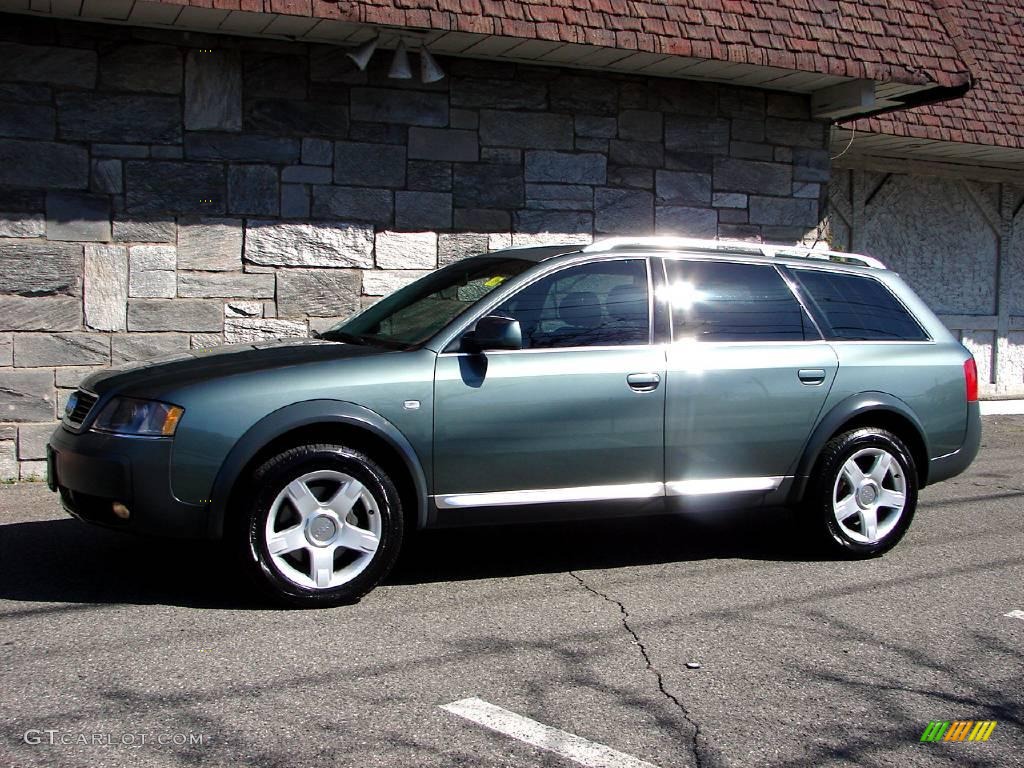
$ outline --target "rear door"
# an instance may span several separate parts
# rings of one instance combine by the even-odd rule
[[[735,494],[775,490],[794,470],[800,452],[820,412],[837,372],[837,357],[778,270],[772,264],[707,260],[665,259],[666,284],[660,297],[671,313],[673,341],[667,354],[666,425],[666,479],[668,495],[686,497],[720,497]]]

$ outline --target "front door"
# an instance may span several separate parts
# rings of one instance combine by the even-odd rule
[[[663,493],[664,347],[651,345],[650,281],[647,259],[607,259],[564,268],[530,283],[491,314],[517,318],[523,330],[523,350],[491,351],[481,354],[443,353],[438,357],[435,382],[434,475],[435,500],[440,509],[660,497]]]
[[[709,499],[745,492],[761,493],[777,488],[791,474],[833,382],[838,360],[775,267],[762,264],[666,259],[667,283],[663,297],[671,306],[673,337],[667,357],[666,454],[666,487],[669,496]]]

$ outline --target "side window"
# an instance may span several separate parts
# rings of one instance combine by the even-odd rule
[[[888,340],[921,341],[928,339],[927,335],[910,313],[883,284],[873,278],[856,275],[815,270],[792,269],[794,273],[818,307],[831,327],[831,338],[843,340]]]
[[[665,260],[668,280],[664,292],[671,309],[675,340],[688,339],[700,341],[799,341],[819,338],[818,333],[788,286],[773,266],[765,265],[707,261]]]
[[[645,259],[633,259],[617,261],[603,261],[567,268],[541,279],[525,288],[492,312],[519,320],[522,329],[524,348],[562,348],[567,347],[636,345],[649,343],[649,304],[647,267]]]

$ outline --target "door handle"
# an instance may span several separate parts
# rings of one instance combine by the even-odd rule
[[[661,379],[660,375],[656,373],[633,373],[626,376],[627,382],[630,388],[637,392],[647,392],[654,391],[659,386]]]
[[[798,376],[801,382],[807,385],[819,385],[825,380],[826,374],[825,369],[802,369],[798,371]]]

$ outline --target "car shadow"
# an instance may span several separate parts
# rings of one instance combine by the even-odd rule
[[[397,585],[523,576],[531,574],[625,567],[670,562],[730,558],[766,560],[818,560],[821,556],[799,544],[792,512],[785,510],[762,510],[754,512],[719,512],[713,520],[669,516],[426,531],[414,534],[385,584]],[[45,603],[112,604],[160,604],[223,609],[262,609],[270,607],[253,590],[222,543],[145,538],[89,526],[71,518],[0,525],[0,599]],[[56,606],[32,608],[29,612],[66,610]],[[0,610],[0,617],[12,615],[10,611]]]

